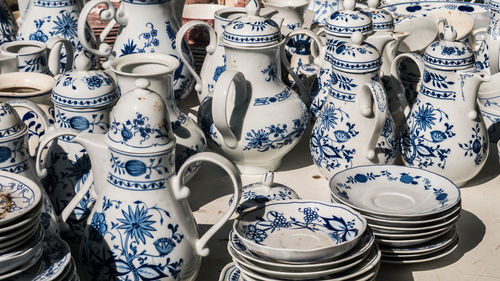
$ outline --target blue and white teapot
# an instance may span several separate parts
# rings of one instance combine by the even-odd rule
[[[209,251],[205,246],[210,237],[228,220],[235,210],[241,195],[241,183],[236,166],[222,156],[207,152],[194,155],[181,166],[177,175],[175,171],[175,139],[167,112],[167,106],[160,95],[147,89],[150,81],[140,78],[136,83],[138,88],[122,96],[111,113],[112,126],[107,134],[81,133],[72,140],[83,145],[89,153],[98,197],[88,221],[81,247],[81,260],[94,280],[194,280],[201,264],[201,256],[207,256]],[[184,185],[184,175],[191,165],[200,161],[207,161],[219,165],[229,174],[234,186],[234,201],[224,216],[199,239],[197,226],[186,198],[190,192]],[[67,130],[60,130],[61,134],[72,133]]]
[[[397,141],[395,124],[388,109],[385,91],[380,82],[379,73],[381,62],[381,57],[375,46],[363,42],[363,36],[361,32],[354,32],[352,36],[352,42],[339,44],[333,53],[327,53],[327,57],[332,69],[331,79],[327,87],[327,97],[314,125],[310,142],[310,147],[314,162],[324,176],[328,179],[338,172],[354,166],[381,163],[390,164],[394,162],[399,148]]]
[[[488,157],[488,133],[477,107],[477,96],[479,87],[482,82],[489,80],[489,76],[474,69],[474,54],[469,46],[456,40],[456,31],[450,26],[445,26],[443,33],[443,40],[435,41],[426,50],[423,59],[418,55],[410,53],[397,56],[394,61],[391,68],[392,76],[399,78],[399,63],[406,58],[413,60],[419,68],[421,77],[419,90],[415,102],[409,106],[403,93],[399,90],[399,97],[407,119],[402,132],[402,157],[405,165],[423,168],[435,172],[448,178],[458,185],[463,185],[480,171]],[[393,85],[395,89],[402,89],[400,82]],[[399,82],[396,78],[392,81]]]

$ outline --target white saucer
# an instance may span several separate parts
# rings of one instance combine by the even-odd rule
[[[431,235],[439,234],[441,235],[449,231],[453,226],[448,226],[430,231],[426,231],[414,233],[398,233],[396,234],[392,233],[376,232],[374,231],[376,238],[381,239],[398,239],[405,240],[424,237],[433,236]]]
[[[425,243],[414,246],[406,247],[390,247],[386,248],[382,245],[380,249],[383,255],[408,255],[429,253],[443,248],[447,246],[455,239],[458,234],[454,226],[452,229],[443,235],[429,241]]]
[[[42,207],[43,204],[39,204],[38,208],[36,208],[28,214],[27,214],[22,218],[18,221],[14,221],[9,224],[5,225],[0,226],[0,235],[5,234],[3,233],[9,232],[18,228],[22,227],[31,222],[35,220],[39,221]]]
[[[41,201],[41,191],[37,184],[25,177],[19,175],[6,172],[0,172],[0,226],[9,224],[10,223],[21,218],[37,207]]]
[[[383,217],[379,217],[366,214],[362,213],[363,215],[368,221],[375,222],[378,224],[393,226],[409,227],[415,225],[419,226],[420,225],[425,225],[448,220],[451,216],[455,216],[461,212],[461,206],[460,202],[456,206],[445,212],[429,217],[425,219],[414,219],[410,220],[404,219],[403,220],[399,219],[391,219]]]
[[[222,269],[219,279],[219,281],[244,281],[242,277],[241,276],[240,270],[235,266],[234,262],[232,262],[228,264]]]
[[[435,224],[430,224],[423,226],[415,225],[411,225],[403,227],[395,226],[380,225],[373,223],[368,222],[370,226],[374,231],[388,233],[412,233],[416,232],[429,231],[437,229],[454,225],[460,217],[460,213],[446,220]]]
[[[399,248],[413,246],[422,244],[432,240],[444,234],[445,233],[438,233],[427,237],[423,237],[411,239],[398,240],[394,239],[386,239],[382,238],[380,239],[376,238],[377,243],[387,247],[401,247]]]

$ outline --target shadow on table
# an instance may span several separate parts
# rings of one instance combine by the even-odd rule
[[[460,219],[457,224],[459,239],[458,247],[449,255],[440,259],[419,264],[400,265],[382,264],[377,280],[414,280],[412,276],[412,272],[417,271],[425,271],[437,269],[453,264],[462,258],[465,254],[473,249],[482,241],[486,231],[486,227],[482,221],[477,216],[470,212],[465,210],[462,210]]]
[[[226,248],[227,245],[229,232],[231,231],[234,220],[230,220],[224,224],[222,228],[210,239],[207,246],[210,250],[209,257],[202,259],[202,262],[198,276],[196,280],[198,281],[211,280],[218,280],[220,273],[224,266],[232,261],[232,260]],[[213,225],[202,224],[198,225],[199,229],[199,234],[202,235]]]

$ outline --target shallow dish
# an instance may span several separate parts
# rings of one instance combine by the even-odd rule
[[[331,194],[334,199],[362,212],[379,216],[383,216],[403,218],[411,218],[435,214],[448,210],[456,205],[460,199],[460,191],[456,185],[446,178],[431,172],[417,168],[391,165],[368,165],[359,166],[342,171],[334,175],[330,181]]]
[[[459,204],[451,209],[444,213],[441,213],[428,219],[418,220],[395,220],[391,218],[380,218],[375,216],[371,216],[366,214],[361,214],[369,221],[376,222],[376,224],[381,225],[399,226],[404,227],[416,226],[432,224],[441,221],[449,219],[452,216],[456,216],[460,213],[461,209],[461,205]]]
[[[40,231],[41,225],[39,225],[35,228],[29,229],[27,229],[22,233],[17,236],[16,237],[4,242],[0,243],[0,254],[3,254],[9,252],[11,248],[12,249],[16,248],[25,243],[25,241],[29,239],[34,235],[36,235],[36,232]]]
[[[14,174],[6,172],[0,172],[0,227],[10,223],[22,217],[39,205],[41,198],[41,191],[37,184],[27,178]]]
[[[448,227],[453,225],[457,222],[460,217],[460,214],[455,215],[457,216],[452,217],[448,220],[444,220],[444,222],[441,222],[434,225],[418,226],[417,224],[416,226],[412,225],[407,227],[394,227],[383,225],[379,225],[372,223],[367,219],[368,223],[373,230],[377,232],[392,233],[396,234],[401,233],[409,234],[410,233],[430,231],[445,227]]]
[[[3,234],[14,230],[22,227],[34,221],[39,221],[40,219],[41,210],[42,205],[41,203],[38,209],[31,212],[33,213],[28,215],[28,214],[18,221],[14,221],[11,223],[7,225],[2,225],[0,228],[0,235],[4,235]]]
[[[11,240],[25,233],[34,229],[40,222],[37,220],[30,220],[30,223],[26,225],[14,230],[10,232],[0,234],[0,244]]]
[[[411,239],[395,239],[377,238],[375,239],[377,243],[378,244],[383,246],[394,247],[406,247],[418,245],[425,243],[434,239],[444,234],[446,232],[442,232],[428,236]]]
[[[242,277],[241,278],[241,273],[240,271],[232,261],[231,263],[227,264],[222,270],[219,279],[219,281],[244,281]]]
[[[261,206],[243,213],[235,221],[233,227],[236,233],[249,249],[258,255],[278,261],[305,262],[326,260],[341,255],[350,250],[357,244],[367,227],[366,220],[357,212],[348,207],[338,204],[331,204],[319,201],[289,200],[288,201],[268,202]]]
[[[358,243],[349,251],[340,256],[336,257],[333,260],[321,262],[307,263],[280,263],[256,255],[250,251],[233,231],[230,232],[230,240],[229,244],[236,254],[250,261],[255,264],[258,264],[264,267],[274,267],[278,266],[284,270],[295,271],[305,271],[325,269],[337,266],[340,264],[359,258],[364,254],[368,252],[371,248],[376,238],[368,227]]]
[[[393,239],[402,240],[411,239],[430,236],[435,234],[439,234],[439,233],[443,234],[447,232],[451,229],[452,226],[448,226],[446,227],[428,231],[413,233],[395,233],[397,234],[392,233],[374,232],[376,238],[383,239]]]
[[[14,251],[4,255],[0,255],[0,275],[13,270],[18,267],[23,266],[35,257],[40,257],[43,251],[43,234],[44,230],[41,228],[41,235],[35,235],[30,239],[23,243],[21,248],[14,249]]]
[[[404,264],[421,263],[435,260],[441,258],[450,254],[458,247],[459,239],[457,235],[454,240],[450,244],[443,248],[437,251],[430,253],[424,254],[420,256],[414,257],[405,257],[402,255],[396,258],[387,257],[383,256],[382,262],[387,263],[400,264]]]
[[[380,245],[380,249],[383,254],[391,254],[389,255],[400,254],[407,255],[416,254],[429,253],[445,247],[451,243],[455,238],[458,234],[455,227],[454,227],[444,234],[425,243],[414,246],[406,247],[385,247],[384,245]]]

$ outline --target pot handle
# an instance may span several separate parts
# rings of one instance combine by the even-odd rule
[[[411,108],[406,99],[404,91],[405,91],[401,81],[399,70],[400,62],[401,64],[402,59],[406,58],[414,61],[418,68],[421,76],[419,84],[421,83],[424,72],[424,66],[422,57],[415,53],[404,53],[397,56],[393,61],[391,65],[391,76],[392,84],[400,104],[403,110],[404,115],[407,116],[410,112]]]
[[[215,126],[222,136],[225,144],[230,148],[235,148],[239,141],[232,131],[229,124],[227,116],[227,104],[231,87],[234,82],[235,88],[235,94],[245,96],[247,95],[246,81],[245,77],[242,73],[231,70],[226,70],[219,78],[213,93],[212,110],[213,121]]]
[[[48,61],[48,65],[50,73],[54,76],[60,74],[60,61],[62,49],[61,46],[63,46],[66,51],[66,64],[63,72],[70,71],[73,67],[74,51],[73,46],[70,41],[65,39],[59,38],[50,38],[46,43],[49,50]]]
[[[117,11],[109,0],[92,0],[85,5],[80,14],[78,21],[78,37],[79,37],[83,47],[92,54],[103,57],[111,57],[112,48],[108,44],[103,42],[106,37],[109,33],[116,22],[123,26],[127,25],[128,20],[121,7]],[[97,44],[99,44],[99,49],[94,49],[88,40],[86,35],[87,27],[87,19],[89,14],[95,6],[100,4],[106,4],[106,9],[102,10],[99,15],[100,19],[106,21],[110,21],[103,31],[100,35]]]
[[[27,109],[35,113],[41,121],[41,122],[46,133],[49,130],[50,126],[48,118],[44,111],[35,103],[32,102],[28,100],[20,99],[17,99],[6,102],[10,105],[14,107],[22,107]],[[38,148],[35,148],[35,151],[29,151],[30,156],[31,155],[35,155],[36,152]]]
[[[242,190],[242,185],[239,170],[233,163],[221,155],[211,152],[201,152],[187,159],[181,167],[177,175],[173,176],[172,183],[172,190],[177,200],[184,200],[189,196],[190,192],[189,188],[184,185],[184,175],[191,166],[200,162],[210,162],[219,166],[230,176],[234,190],[233,197],[234,199],[223,217],[214,224],[211,228],[207,230],[203,236],[195,241],[195,249],[198,255],[205,257],[209,254],[209,249],[205,247],[209,239],[225,224],[235,211],[240,201]]]
[[[57,218],[56,217],[60,232],[61,231],[65,231],[66,226],[65,223],[74,210],[78,205],[82,199],[89,191],[93,183],[93,174],[91,171],[86,179],[80,187],[80,189],[74,196],[71,200],[64,208],[60,214]],[[91,192],[90,194],[93,199],[97,201],[97,195]]]
[[[361,88],[360,96],[357,102],[361,115],[367,118],[371,119],[373,115],[374,121],[373,130],[364,152],[366,158],[370,160],[374,159],[376,155],[375,151],[377,143],[383,129],[388,116],[386,94],[382,85],[376,81],[372,81],[369,83],[364,84]]]
[[[207,54],[213,54],[215,51],[218,43],[217,36],[214,30],[210,25],[205,22],[198,20],[194,20],[188,22],[181,27],[178,32],[176,38],[176,50],[180,58],[184,64],[192,74],[196,81],[195,89],[199,96],[200,92],[201,93],[203,85],[201,77],[197,74],[191,63],[187,60],[182,51],[182,45],[184,41],[184,37],[186,32],[187,32],[191,29],[196,26],[200,26],[204,27],[208,30],[210,38],[209,44],[206,48]]]

